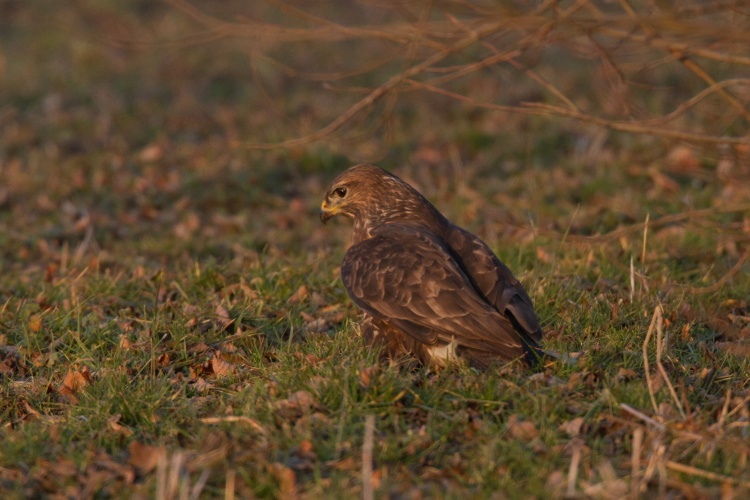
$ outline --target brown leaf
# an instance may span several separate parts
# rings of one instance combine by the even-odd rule
[[[637,374],[634,370],[630,369],[620,368],[616,376],[616,380],[619,382],[626,382],[637,378]]]
[[[156,143],[151,143],[141,150],[138,155],[139,160],[146,163],[154,162],[158,160],[162,157],[164,152],[163,148],[160,144]]]
[[[351,471],[357,469],[357,464],[353,457],[349,456],[340,460],[330,463],[335,469],[343,471]]]
[[[279,498],[296,498],[296,477],[293,470],[283,464],[277,462],[270,465],[271,473],[280,484]]]
[[[108,420],[108,424],[111,429],[117,434],[121,434],[127,437],[134,433],[128,428],[120,424],[119,422],[121,418],[121,414],[116,414],[111,416]]]
[[[233,364],[225,361],[216,353],[211,360],[211,368],[214,374],[218,377],[222,377],[227,376],[237,371],[237,367]]]
[[[228,310],[223,306],[221,304],[217,304],[216,311],[216,315],[219,322],[223,328],[226,328],[234,322],[230,317]]]
[[[235,346],[233,342],[229,341],[222,344],[220,349],[223,355],[224,354],[232,354],[236,352],[237,352],[238,348]]]
[[[314,448],[312,442],[309,440],[303,440],[299,445],[299,453],[304,455],[308,455],[313,453]]]
[[[650,172],[651,179],[655,187],[659,192],[674,193],[679,191],[679,184],[670,177],[660,172],[654,170]]]
[[[297,291],[288,298],[287,302],[292,304],[299,303],[303,301],[309,297],[309,291],[307,286],[304,284],[297,289]]]
[[[559,430],[566,433],[571,437],[574,437],[580,434],[581,430],[584,420],[582,417],[577,417],[564,423],[559,426]]]
[[[309,392],[302,390],[300,390],[291,395],[290,397],[285,400],[277,401],[275,405],[276,412],[280,417],[291,420],[298,418],[311,410],[315,403],[314,397]]]
[[[507,430],[513,438],[526,441],[536,438],[539,433],[533,422],[520,420],[517,415],[511,415],[507,423]]]
[[[135,481],[135,471],[132,465],[121,463],[115,460],[101,449],[87,469],[87,474],[96,471],[102,473],[107,483],[112,483],[112,479],[120,478],[125,484],[130,485]],[[110,494],[113,491],[109,490]]]
[[[312,366],[315,366],[326,360],[325,358],[321,358],[313,353],[309,353],[305,355],[301,353],[294,353],[294,358],[304,362]]]
[[[169,363],[170,361],[170,357],[168,353],[162,353],[157,359],[157,364],[162,367],[166,367]]]
[[[728,353],[732,355],[745,358],[750,357],[750,342],[741,340],[736,342],[717,342],[716,345],[719,349]]]
[[[318,318],[306,323],[305,326],[305,330],[314,333],[320,333],[325,331],[329,329],[328,322],[323,318]]]
[[[572,373],[567,383],[567,386],[572,389],[580,385],[585,385],[589,387],[593,387],[597,380],[596,374],[583,370],[585,371],[576,372]]]
[[[331,314],[335,313],[341,309],[341,304],[337,303],[337,304],[326,305],[320,309],[320,312],[324,314]]]
[[[28,327],[31,332],[36,333],[42,329],[43,325],[43,319],[41,315],[36,314],[29,317]]]
[[[130,454],[129,463],[136,468],[143,474],[145,474],[155,469],[160,460],[166,459],[166,448],[163,446],[153,446],[144,444],[134,441],[129,445],[128,450]]]
[[[119,346],[122,350],[126,350],[126,351],[131,349],[132,345],[130,341],[126,336],[121,334],[119,340]]]
[[[56,264],[52,263],[47,267],[45,275],[45,281],[51,283],[54,279],[56,275],[59,268],[60,267]]]
[[[541,247],[537,247],[536,250],[537,259],[541,262],[544,263],[548,263],[552,260],[548,252],[547,252]]]
[[[205,379],[201,377],[197,377],[195,381],[194,386],[199,393],[201,393],[208,392],[213,386],[214,385],[210,383],[205,380]]]
[[[26,413],[23,417],[23,421],[30,420],[36,420],[42,417],[41,413],[32,407],[28,402],[24,400],[23,402]]]
[[[57,392],[70,403],[74,404],[78,402],[78,398],[74,395],[79,392],[85,385],[93,379],[88,368],[85,366],[79,371],[75,371],[70,368]]]
[[[365,389],[369,387],[373,380],[379,372],[379,368],[376,366],[372,366],[361,369],[357,371],[358,383],[361,388]]]
[[[13,371],[13,362],[9,359],[4,359],[4,360],[0,362],[0,374],[11,375]]]
[[[684,145],[680,145],[673,148],[669,153],[667,157],[667,162],[671,170],[676,172],[685,173],[692,172],[700,169],[700,163],[693,148]]]
[[[557,498],[561,496],[560,492],[562,492],[567,483],[566,478],[562,471],[558,470],[554,470],[550,473],[549,473],[545,482],[545,490],[553,494],[552,497]]]
[[[188,352],[198,354],[198,355],[203,354],[210,351],[211,350],[210,346],[209,346],[203,342],[199,342],[199,343],[193,346],[188,349]]]

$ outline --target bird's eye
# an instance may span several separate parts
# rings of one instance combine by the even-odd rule
[[[345,197],[347,193],[347,189],[344,187],[339,187],[335,189],[334,192],[338,197],[343,198]]]

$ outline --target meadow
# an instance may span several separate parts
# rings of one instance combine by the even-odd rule
[[[750,83],[747,78],[750,11],[748,2],[461,2],[172,2],[0,2],[0,492],[8,498],[743,498],[750,494]],[[461,364],[445,369],[420,366],[409,358],[385,360],[359,338],[359,312],[347,296],[337,273],[352,232],[348,221],[319,222],[318,211],[328,183],[345,167],[372,161],[411,182],[454,222],[479,235],[517,275],[531,295],[545,332],[544,346],[566,358],[531,371],[514,362],[479,372]]]

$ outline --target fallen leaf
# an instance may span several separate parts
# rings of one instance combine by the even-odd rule
[[[357,466],[356,462],[353,457],[349,456],[340,460],[332,462],[333,463],[329,462],[335,469],[343,471],[347,471],[356,470]]]
[[[0,374],[10,375],[13,371],[12,367],[13,363],[10,359],[4,359],[0,364]]]
[[[320,333],[325,331],[329,329],[328,323],[326,319],[321,318],[317,318],[312,321],[305,324],[305,330],[312,333]]]
[[[651,179],[655,187],[659,192],[674,193],[679,191],[679,184],[670,177],[655,170],[650,172]]]
[[[292,420],[300,417],[311,410],[315,402],[314,398],[309,392],[302,390],[296,392],[284,400],[278,401],[275,404],[276,413],[282,418]]]
[[[163,446],[152,446],[134,441],[129,445],[128,449],[130,456],[128,461],[130,465],[137,468],[143,475],[155,469],[160,460],[166,460],[166,448]]]
[[[220,358],[216,353],[211,360],[211,368],[214,374],[218,377],[224,377],[229,375],[237,371],[237,367],[233,364],[225,361]]]
[[[309,440],[303,440],[299,445],[299,453],[305,455],[307,455],[313,453],[313,449],[314,449],[312,442]]]
[[[201,342],[193,346],[188,349],[188,352],[198,354],[203,354],[211,350],[210,346],[209,346],[203,342]]]
[[[119,347],[123,350],[130,350],[132,346],[131,342],[129,340],[126,336],[121,334],[119,340]]]
[[[667,162],[671,170],[676,172],[685,173],[691,172],[699,169],[700,165],[699,161],[695,153],[694,149],[680,144],[672,149],[667,156]]]
[[[584,370],[584,371],[572,373],[568,380],[567,385],[570,389],[575,388],[580,385],[585,385],[589,387],[593,387],[597,380],[596,374]]]
[[[545,483],[545,490],[553,494],[552,497],[556,498],[560,496],[560,492],[563,490],[567,483],[566,478],[562,471],[558,470],[555,470],[548,474]]]
[[[513,438],[526,441],[536,438],[539,433],[533,422],[529,421],[520,420],[517,415],[511,415],[507,423],[507,430]]]
[[[357,370],[358,385],[363,389],[368,388],[372,382],[379,372],[379,368],[376,366],[372,366]]]
[[[221,304],[217,304],[216,310],[216,314],[218,321],[224,329],[226,328],[234,322],[230,317],[228,310],[223,306]]]
[[[78,398],[74,395],[79,392],[86,384],[92,380],[92,377],[88,367],[84,366],[79,372],[70,368],[57,392],[70,403],[74,404],[78,402]]]
[[[41,315],[36,314],[29,317],[28,327],[31,332],[37,333],[42,329],[43,325],[43,319]]]
[[[616,382],[626,382],[637,378],[637,374],[634,370],[630,369],[620,368],[616,376]]]
[[[129,464],[124,464],[115,460],[101,449],[97,454],[93,461],[87,468],[87,474],[91,474],[93,469],[102,473],[105,480],[110,480],[118,477],[122,479],[127,485],[131,485],[135,479],[135,474],[134,467]],[[113,494],[113,490],[109,490],[109,494]]]
[[[145,147],[139,152],[138,157],[142,162],[149,163],[154,162],[158,160],[162,157],[164,152],[163,148],[160,144],[156,143],[151,143]]]
[[[296,477],[293,470],[283,464],[277,462],[270,465],[271,473],[279,483],[279,498],[296,498]]]
[[[537,246],[536,251],[537,258],[540,262],[544,263],[548,263],[552,260],[548,252],[547,252],[542,248]]]
[[[123,435],[127,437],[134,433],[128,428],[120,424],[119,422],[121,418],[121,414],[116,414],[111,416],[108,420],[108,425],[115,433]]]
[[[567,434],[571,437],[574,437],[580,434],[580,433],[584,420],[582,417],[577,417],[564,423],[559,426],[559,430]]]
[[[292,304],[299,303],[308,298],[310,294],[307,286],[303,284],[297,290],[297,291],[288,298],[287,302]]]
[[[201,393],[208,392],[213,386],[214,385],[210,383],[205,380],[205,379],[201,377],[197,377],[195,381],[194,386],[197,392]]]
[[[157,359],[157,364],[162,367],[166,367],[169,363],[170,361],[170,357],[168,353],[162,353]]]
[[[232,354],[236,352],[237,352],[237,348],[234,344],[233,342],[229,341],[230,342],[225,342],[221,347],[220,349],[223,354]],[[241,330],[238,331],[241,332]]]
[[[717,348],[730,354],[736,356],[745,358],[750,357],[750,342],[741,340],[736,342],[717,342],[716,345]]]
[[[23,402],[26,413],[23,417],[23,421],[30,420],[36,420],[42,417],[41,413],[32,407],[28,402],[24,400]]]

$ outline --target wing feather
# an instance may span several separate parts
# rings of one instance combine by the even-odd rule
[[[475,284],[480,293],[502,314],[510,314],[525,335],[536,347],[542,338],[542,331],[531,300],[522,285],[481,239],[469,232],[457,226],[453,225],[447,233],[446,241],[453,252],[458,263]]]
[[[431,232],[419,227],[390,224],[374,230],[372,237],[352,246],[346,253],[341,272],[343,282],[352,300],[373,318],[384,320],[421,342],[431,345],[455,341],[458,345],[495,354],[505,359],[513,359],[524,355],[523,343],[510,320],[502,315],[479,294],[448,248]]]

